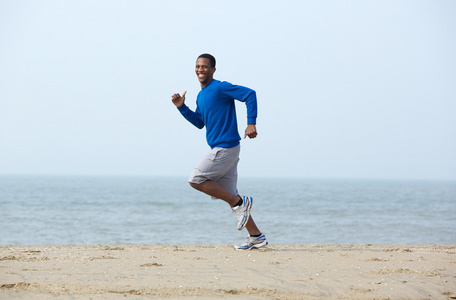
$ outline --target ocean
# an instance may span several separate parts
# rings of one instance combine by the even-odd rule
[[[236,230],[236,218],[226,203],[209,197],[192,189],[183,177],[34,176],[4,176],[0,177],[0,245],[24,245],[139,244],[237,244],[243,241],[248,232]],[[252,215],[259,228],[266,234],[270,244],[456,244],[456,181],[349,180],[240,178],[238,188],[241,193],[253,197]]]

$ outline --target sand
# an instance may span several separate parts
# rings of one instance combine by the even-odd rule
[[[262,249],[249,251],[237,251],[227,245],[128,245],[112,246],[95,245],[91,246],[0,246],[0,299],[456,299],[456,245],[441,246],[417,245],[270,245]]]

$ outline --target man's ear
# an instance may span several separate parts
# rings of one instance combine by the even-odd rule
[[[214,74],[216,70],[215,66],[214,68],[211,69],[213,69],[212,74]]]

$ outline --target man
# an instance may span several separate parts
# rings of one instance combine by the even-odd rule
[[[244,138],[248,137],[252,139],[257,136],[256,124],[257,110],[257,103],[256,94],[254,90],[242,86],[232,85],[231,83],[218,81],[213,78],[216,62],[214,57],[209,54],[202,54],[197,58],[195,71],[201,86],[201,90],[197,96],[196,107],[195,111],[190,110],[185,103],[186,90],[183,95],[177,94],[172,95],[172,101],[184,117],[197,128],[202,129],[205,125],[207,142],[212,149],[199,163],[194,170],[188,181],[193,188],[209,195],[214,199],[220,199],[228,203],[236,215],[238,220],[237,230],[247,229],[249,235],[243,244],[234,247],[238,250],[248,250],[261,247],[268,244],[266,237],[259,230],[250,214],[253,201],[251,197],[239,195],[237,189],[237,165],[239,160],[240,144],[241,139],[238,131],[234,100],[236,99],[246,103],[248,124],[246,129]]]

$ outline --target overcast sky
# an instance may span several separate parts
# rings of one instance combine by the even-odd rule
[[[240,176],[329,178],[432,179],[456,179],[456,1],[127,1],[34,1],[0,0],[0,174],[149,175],[169,175],[188,176],[197,162],[209,149],[205,139],[205,130],[199,130],[184,119],[171,102],[172,93],[187,91],[186,103],[193,110],[200,87],[194,72],[196,56],[207,51],[217,58],[216,79],[250,87],[257,91],[259,110],[257,123],[258,139],[241,141]],[[245,104],[237,102],[239,130],[242,134],[246,126]]]

